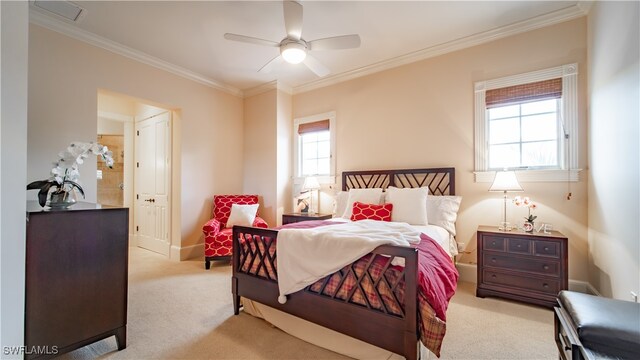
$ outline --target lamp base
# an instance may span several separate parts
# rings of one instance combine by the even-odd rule
[[[512,225],[508,222],[501,222],[498,227],[498,230],[501,231],[507,232],[512,231]]]

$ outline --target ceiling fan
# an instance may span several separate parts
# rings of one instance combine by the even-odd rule
[[[283,60],[292,64],[296,64],[303,62],[312,72],[321,77],[328,75],[331,71],[307,53],[310,51],[321,50],[344,49],[356,48],[360,46],[360,38],[358,34],[330,37],[306,42],[302,37],[303,8],[301,4],[295,1],[283,1],[285,27],[287,35],[282,41],[278,42],[246,36],[229,33],[224,34],[224,39],[280,48],[280,54],[271,60],[260,69],[259,72],[267,73],[272,69],[275,64],[279,63]]]

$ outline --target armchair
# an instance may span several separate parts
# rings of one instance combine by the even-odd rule
[[[258,203],[258,195],[215,195],[213,201],[213,216],[203,227],[203,231],[205,238],[205,268],[210,270],[210,261],[215,260],[230,259],[232,252],[232,228],[225,228],[230,215],[232,204],[249,205]],[[253,227],[268,228],[268,224],[257,215],[252,225]]]

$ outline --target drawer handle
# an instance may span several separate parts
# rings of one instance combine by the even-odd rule
[[[545,246],[544,249],[544,251],[549,251],[549,247]]]
[[[544,270],[548,270],[549,268],[549,266],[548,265],[544,265],[543,268]]]
[[[549,285],[547,283],[543,283],[543,287],[545,288],[549,288]]]
[[[496,245],[496,242],[494,241],[493,240],[491,244],[493,245]]]
[[[494,274],[492,274],[491,276],[492,278],[496,278],[498,277]]]
[[[517,248],[521,248],[521,244],[517,244]]]
[[[496,262],[496,258],[492,258],[491,260],[494,264]]]

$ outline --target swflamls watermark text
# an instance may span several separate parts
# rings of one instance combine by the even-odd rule
[[[6,356],[11,355],[57,355],[59,352],[58,346],[3,346],[2,354]]]

